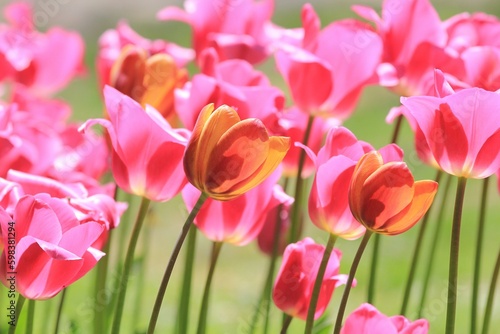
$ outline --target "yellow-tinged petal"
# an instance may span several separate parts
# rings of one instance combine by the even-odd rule
[[[224,193],[235,185],[246,179],[256,171],[264,162],[268,156],[269,148],[269,136],[263,123],[257,119],[247,119],[237,123],[224,133],[213,150],[210,157],[207,168],[206,190],[210,193]]]
[[[438,183],[428,180],[423,180],[414,182],[414,196],[410,204],[405,209],[395,216],[390,219],[382,226],[377,230],[375,232],[383,234],[392,235],[403,233],[412,227],[420,220],[430,207],[432,203],[438,188]]]
[[[143,81],[145,73],[145,63],[148,55],[144,49],[131,45],[127,45],[122,50],[111,68],[109,81],[111,86],[115,88],[119,91],[129,96],[140,103],[140,101],[144,92]]]
[[[381,166],[382,166],[383,162],[382,156],[377,151],[373,151],[367,153],[361,157],[356,166],[352,176],[350,188],[349,193],[349,203],[351,211],[356,220],[361,223],[362,221],[362,206],[361,195],[365,180]]]
[[[246,192],[260,184],[264,180],[277,168],[285,156],[290,147],[290,137],[272,136],[269,139],[269,152],[266,160],[257,171],[246,179],[237,184],[227,192],[232,196],[224,200],[236,197]]]
[[[360,203],[362,210],[362,223],[365,227],[376,230],[379,226],[383,225],[387,220],[396,215],[409,205],[414,195],[413,190],[414,179],[406,164],[402,162],[390,162],[383,165],[375,171],[365,180],[361,194]]]
[[[214,104],[209,104],[201,110],[187,146],[183,162],[186,175],[189,182],[199,189],[203,189],[203,184],[201,183],[200,170],[201,169],[200,162],[198,156],[199,147],[201,136],[203,129],[214,109]]]
[[[218,142],[224,133],[228,131],[231,127],[240,122],[240,118],[234,109],[226,105],[222,105],[215,110],[207,119],[203,126],[198,145],[199,147],[196,159],[198,175],[198,181],[199,179],[204,186],[207,180],[207,173],[209,160]]]
[[[145,73],[143,83],[145,90],[140,103],[144,106],[148,104],[152,106],[160,112],[165,117],[172,111],[173,105],[174,89],[177,87],[178,71],[177,67],[173,58],[166,54],[155,54],[147,59],[145,65]]]

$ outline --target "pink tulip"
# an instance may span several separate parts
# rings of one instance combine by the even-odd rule
[[[473,178],[485,178],[496,172],[500,167],[500,155],[498,149],[500,145],[500,113],[496,112],[500,103],[500,95],[478,88],[468,88],[443,97],[421,96],[406,98],[401,98],[401,102],[406,108],[410,116],[416,124],[415,138],[418,155],[426,162],[432,163],[444,171],[455,176]]]
[[[185,130],[179,129],[172,129],[168,122],[164,120],[158,112],[152,108],[143,109],[136,101],[108,86],[104,90],[105,101],[107,110],[110,120],[100,119],[92,119],[85,122],[80,129],[84,131],[95,124],[99,124],[106,128],[109,134],[113,149],[112,154],[112,172],[117,185],[125,191],[157,201],[166,201],[177,195],[187,182],[183,169],[182,161],[187,140],[187,134]]]
[[[309,215],[312,221],[318,228],[348,240],[356,239],[364,234],[365,228],[354,218],[349,207],[349,188],[354,169],[359,159],[366,153],[373,150],[372,146],[359,140],[347,128],[339,127],[330,130],[326,139],[325,144],[319,151],[317,156],[306,146],[306,151],[314,162],[316,167],[316,172],[309,198]],[[387,161],[402,161],[402,150],[395,145],[389,145],[379,150]]]
[[[216,242],[225,242],[240,246],[246,245],[256,238],[263,226],[267,217],[268,213],[278,206],[291,200],[276,183],[280,175],[279,171],[274,173],[258,186],[240,196],[228,201],[218,201],[210,198],[206,200],[195,219],[194,222],[200,231],[209,239]],[[193,186],[188,184],[182,192],[182,195],[188,210],[191,211],[200,195],[200,191]]]
[[[275,126],[270,128],[274,133],[283,136],[291,137],[292,142],[297,142],[301,143],[304,139],[306,127],[308,120],[308,116],[297,108],[292,108],[282,113],[277,114],[277,120]],[[330,128],[338,123],[330,120],[326,121],[322,118],[316,117],[313,122],[307,145],[316,154],[320,148],[324,135]],[[287,176],[291,176],[295,177],[297,174],[298,164],[301,148],[296,146],[292,146],[283,160],[284,174]],[[303,168],[302,177],[305,178],[309,177],[314,171],[314,164],[311,159],[306,158]]]
[[[274,0],[257,1],[253,0],[241,0],[237,1],[227,0],[218,1],[214,3],[201,0],[185,0],[183,10],[177,7],[168,7],[160,11],[157,16],[161,20],[172,20],[184,22],[190,25],[193,31],[193,44],[198,60],[204,50],[211,47],[215,49],[221,60],[232,59],[243,59],[251,63],[257,63],[263,61],[271,52],[270,47],[272,40],[269,34],[272,25],[270,21],[274,8]]]
[[[276,306],[284,312],[292,316],[305,320],[307,316],[309,305],[314,284],[323,255],[325,247],[316,243],[310,238],[306,238],[301,241],[287,246],[284,253],[282,263],[276,278],[272,294],[273,300]],[[338,275],[340,265],[341,253],[338,249],[333,249],[324,275],[314,318],[317,319],[322,315],[327,307],[335,288],[346,283],[347,279],[347,275]]]
[[[211,49],[204,52],[203,59],[202,73],[195,75],[192,80],[186,84],[184,88],[176,91],[175,103],[179,118],[188,129],[192,129],[198,117],[200,111],[209,103],[214,103],[216,107],[226,104],[235,109],[242,119],[253,118],[260,118],[267,127],[275,119],[277,111],[282,109],[284,105],[284,97],[282,92],[277,88],[271,85],[265,74],[254,69],[251,64],[243,60],[236,59],[219,62],[217,55]]]
[[[66,287],[82,277],[91,270],[104,253],[90,246],[98,239],[105,229],[103,225],[95,221],[80,223],[66,200],[51,197],[46,194],[39,194],[34,196],[26,195],[19,200],[12,216],[0,207],[0,225],[5,248],[0,259],[0,279],[4,285],[10,286],[11,272],[15,272],[15,283],[17,292],[29,299],[47,299],[53,297]],[[15,264],[9,265],[7,261],[9,227],[15,231]]]
[[[365,303],[352,312],[346,319],[344,326],[341,330],[340,334],[427,334],[429,329],[429,325],[427,320],[421,319],[411,322],[403,316],[397,316],[389,317],[381,313],[373,306],[367,303]]]
[[[290,212],[294,199],[285,194],[279,187],[275,187],[273,195],[281,197],[280,202],[275,208],[268,211],[265,221],[260,232],[257,237],[257,243],[260,250],[268,255],[272,255],[273,251],[276,232],[278,232],[278,242],[277,254],[282,254],[287,244],[287,238],[290,225]],[[280,224],[278,231],[276,229],[278,224]]]
[[[384,43],[384,48],[382,64],[377,69],[380,84],[393,90],[399,95],[408,96],[428,93],[428,89],[432,88],[433,71],[435,67],[459,77],[463,72],[463,63],[455,52],[449,52],[446,48],[447,37],[446,32],[436,11],[428,0],[411,0],[404,2],[396,2],[385,0],[382,6],[382,18],[371,8],[364,6],[354,6],[353,8],[356,13],[367,20],[375,23],[377,31]]]
[[[178,67],[183,67],[195,57],[193,51],[163,40],[150,40],[141,36],[136,32],[125,22],[120,22],[115,29],[106,30],[99,39],[99,51],[96,62],[96,66],[100,83],[102,88],[106,85],[110,85],[111,70],[112,66],[119,57],[123,48],[127,45],[132,45],[144,50],[146,54],[150,56],[160,53],[164,53],[172,57],[175,61]]]
[[[304,35],[301,48],[290,45],[282,45],[281,49],[277,51],[275,57],[278,68],[288,85],[294,102],[303,112],[335,117],[341,120],[346,119],[352,112],[355,107],[364,86],[372,82],[375,75],[375,70],[380,61],[382,50],[382,44],[380,39],[370,26],[354,20],[345,20],[332,23],[320,31],[320,20],[310,5],[304,5],[302,12]]]
[[[46,33],[37,32],[34,28],[32,21],[33,15],[31,6],[26,3],[13,3],[5,8],[5,15],[10,25],[0,24],[0,74],[0,80],[7,77],[28,87],[40,95],[47,95],[56,92],[67,85],[74,76],[82,71],[83,67],[84,41],[79,34],[56,28],[49,29]]]
[[[477,87],[492,91],[496,91],[500,89],[500,47],[484,46],[478,46],[469,48],[462,53],[461,56],[465,64],[465,77],[461,79],[466,83],[473,87]]]

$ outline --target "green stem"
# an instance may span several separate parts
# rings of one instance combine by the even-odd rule
[[[35,300],[30,300],[32,299],[28,300],[28,306],[26,328],[25,333],[28,334],[32,334],[33,332],[33,328],[35,313]]]
[[[334,334],[339,334],[342,326],[343,317],[345,312],[346,307],[349,295],[352,285],[357,268],[359,264],[364,251],[369,240],[373,232],[367,230],[365,233],[353,260],[344,292],[342,297],[337,316],[334,330]]]
[[[143,196],[140,206],[136,221],[134,225],[127,250],[126,256],[120,281],[118,287],[118,294],[114,320],[112,328],[112,334],[119,334],[126,294],[127,287],[129,279],[130,269],[131,269],[135,250],[140,232],[150,204],[150,200],[144,197]]]
[[[410,269],[405,287],[403,300],[401,309],[400,314],[405,315],[406,313],[410,295],[420,254],[421,252],[421,247],[428,222],[430,215],[430,208],[424,216],[420,227],[413,253]],[[438,170],[434,180],[439,183],[442,175],[442,171]]]
[[[291,215],[291,221],[289,239],[289,243],[293,243],[297,241],[300,237],[300,221],[302,201],[304,184],[304,181],[302,177],[302,173],[306,157],[306,153],[305,150],[301,150],[299,156],[298,168],[295,187],[295,200],[292,206]],[[311,131],[314,120],[314,116],[310,114],[304,136],[302,143],[305,145],[308,143]]]
[[[65,299],[67,287],[62,290],[57,311],[55,327],[54,332],[54,334],[58,334],[59,330],[62,313],[62,311]]]
[[[447,174],[446,177],[446,181],[442,192],[441,203],[440,201],[438,216],[436,220],[437,223],[433,234],[433,239],[430,245],[430,249],[428,255],[426,263],[426,269],[421,295],[420,301],[418,309],[418,317],[416,318],[421,318],[429,285],[431,275],[435,258],[436,247],[439,239],[445,208],[452,179],[453,179],[451,175]]]
[[[176,260],[193,221],[204,203],[209,196],[203,192],[200,196],[193,209],[187,218],[182,228],[181,232],[175,245],[171,255],[159,288],[151,316],[148,328],[148,334],[152,334],[154,333],[159,314],[164,296],[173,270]]]
[[[292,320],[293,320],[293,317],[289,315],[285,315],[284,319],[283,320],[283,324],[281,329],[280,334],[286,334],[288,329],[290,325]]]
[[[306,320],[306,324],[304,334],[311,334],[313,329],[314,321],[314,317],[316,312],[317,304],[326,269],[336,240],[336,236],[334,234],[330,234],[329,237],[318,271],[313,288],[310,301]]]
[[[104,245],[102,250],[106,255],[98,262],[97,267],[96,279],[95,288],[95,302],[100,303],[102,297],[102,293],[107,290],[106,289],[107,272],[108,272],[111,237],[113,233],[111,229],[108,234],[108,239]],[[94,310],[94,333],[101,333],[105,332],[105,321],[107,312],[107,307],[102,307],[95,305]]]
[[[14,326],[9,326],[9,330],[8,334],[14,334],[16,330],[19,320],[20,315],[24,304],[25,302],[25,298],[21,295],[19,293],[18,299],[16,304],[15,319],[13,320],[15,324]]]
[[[198,325],[197,334],[205,334],[207,321],[208,310],[210,291],[212,281],[216,265],[220,252],[223,242],[214,242],[212,252],[210,266],[203,294],[199,317]]]
[[[374,297],[376,282],[377,273],[378,261],[380,250],[380,235],[376,234],[374,238],[369,277],[367,296],[367,302],[373,305],[374,301]],[[399,115],[396,120],[396,121],[391,138],[391,143],[396,144],[399,136],[402,123],[403,119],[403,115]]]
[[[196,236],[197,230],[192,224],[188,233],[186,251],[182,284],[181,297],[178,310],[178,323],[177,325],[178,333],[183,334],[188,333],[189,315],[189,310],[190,298],[192,282],[192,275],[193,271],[195,254],[196,244]]]
[[[453,220],[450,250],[449,277],[448,284],[447,312],[446,321],[446,334],[453,334],[454,332],[456,312],[457,296],[457,288],[458,266],[459,253],[460,233],[462,213],[466,183],[467,179],[463,177],[459,177],[458,179]]]
[[[376,274],[378,262],[378,257],[380,250],[380,235],[376,234],[374,237],[373,247],[371,261],[369,277],[367,293],[367,303],[373,304],[374,295],[376,279]]]
[[[479,287],[480,273],[481,265],[480,267],[481,259],[482,247],[484,232],[484,227],[486,212],[487,197],[488,191],[489,177],[483,180],[482,194],[481,196],[480,211],[478,225],[476,247],[473,276],[472,302],[471,303],[471,334],[475,334],[477,327],[477,315],[478,301]]]
[[[500,250],[499,250],[491,281],[488,294],[487,301],[484,318],[483,326],[482,330],[482,334],[488,334],[489,326],[491,318],[495,293],[496,285],[498,279],[500,268]]]

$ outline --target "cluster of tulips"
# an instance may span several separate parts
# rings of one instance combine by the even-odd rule
[[[165,245],[165,271],[158,288],[154,305],[142,305],[141,310],[150,314],[147,333],[164,333],[166,324],[158,320],[171,275],[182,276],[178,310],[169,316],[168,332],[181,334],[197,327],[197,334],[209,333],[211,289],[222,244],[244,246],[256,240],[260,249],[271,258],[264,289],[246,333],[269,333],[270,308],[281,309],[280,330],[285,334],[293,318],[304,322],[304,333],[366,334],[455,333],[461,217],[467,179],[484,179],[482,203],[486,203],[488,179],[500,170],[500,29],[500,19],[483,13],[461,13],[443,21],[428,0],[383,0],[381,15],[368,6],[352,6],[357,18],[330,22],[323,27],[312,5],[305,4],[301,11],[302,27],[284,28],[272,22],[274,0],[185,0],[184,9],[169,6],[156,14],[159,20],[184,22],[192,28],[191,48],[141,36],[124,22],[101,35],[96,65],[104,107],[103,117],[78,123],[71,120],[71,106],[54,96],[84,70],[84,43],[79,34],[59,28],[38,31],[30,4],[16,1],[3,8],[5,20],[0,23],[0,278],[6,289],[1,289],[2,312],[0,332],[42,333],[34,320],[35,301],[61,297],[50,331],[63,333],[60,320],[69,304],[64,293],[74,283],[95,270],[97,294],[113,284],[115,293],[105,308],[94,308],[92,333],[129,333],[122,325],[127,292],[139,237],[152,207],[180,196],[189,214],[175,243]],[[408,319],[408,304],[429,211],[440,183],[448,175],[458,178],[450,246],[445,328],[430,328],[428,319]],[[356,271],[369,240],[404,233],[422,220],[399,315],[389,316],[378,310],[373,299],[377,252],[375,247],[369,282],[355,280]],[[391,143],[377,149],[341,124],[353,114],[365,86],[378,84],[401,96],[401,104],[388,111],[387,122],[394,124]],[[199,232],[214,243],[197,321],[189,317],[196,237]],[[489,334],[500,262],[499,253],[485,305],[478,305],[479,275],[474,275],[469,332]],[[397,143],[401,123],[407,121],[414,134],[414,147],[419,159],[436,170],[436,180],[415,180]],[[133,225],[118,255],[118,279],[109,280],[111,240],[121,222],[127,223],[134,196],[141,199]],[[340,274],[341,249],[334,248],[336,239],[361,240],[348,273]],[[255,65],[273,61],[288,91],[276,87]],[[352,286],[368,286],[366,303],[347,307]],[[475,268],[479,274],[484,230],[485,205],[481,205]],[[326,246],[302,234],[309,222],[325,232]],[[330,307],[338,316],[321,322],[335,289],[343,289],[340,304]],[[183,272],[176,264],[178,258],[185,262]],[[440,187],[444,199],[449,186]],[[197,69],[188,73],[187,64]]]

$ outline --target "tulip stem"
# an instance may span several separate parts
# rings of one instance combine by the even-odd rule
[[[445,210],[444,211],[448,197],[449,190],[453,179],[450,175],[446,175],[446,181],[442,192],[441,203],[440,201],[438,216],[436,220],[435,229],[433,234],[433,239],[430,245],[430,249],[428,253],[427,263],[421,295],[420,301],[418,309],[418,318],[422,318],[422,313],[429,284],[432,270],[435,258],[435,252],[438,242],[441,230],[441,227]]]
[[[182,228],[181,232],[175,245],[171,255],[159,288],[151,316],[148,328],[148,334],[152,334],[154,333],[159,314],[164,296],[173,270],[176,260],[181,249],[184,241],[193,222],[196,216],[200,210],[203,204],[209,196],[203,192],[199,198],[191,212],[187,218]]]
[[[292,206],[291,215],[291,221],[289,239],[289,243],[293,243],[297,241],[300,237],[300,221],[302,201],[303,194],[304,180],[302,177],[302,173],[306,157],[306,153],[305,150],[301,150],[299,156],[298,167],[295,188],[295,200]],[[314,120],[314,116],[310,114],[302,143],[307,146],[309,139],[312,127]]]
[[[212,281],[215,269],[216,264],[219,257],[220,252],[223,242],[214,242],[213,245],[210,264],[209,272],[208,273],[201,304],[198,325],[197,334],[205,334],[207,321],[208,310],[210,291]]]
[[[58,334],[59,330],[60,323],[62,312],[63,307],[66,295],[66,293],[67,287],[62,290],[61,295],[58,306],[55,325],[54,334]]]
[[[14,326],[10,325],[8,334],[14,334],[16,331],[17,326],[19,322],[19,318],[24,304],[25,302],[25,298],[21,295],[19,293],[18,299],[16,304],[15,317],[14,322]]]
[[[491,318],[492,312],[495,293],[496,285],[498,279],[500,268],[500,250],[499,250],[491,281],[489,289],[485,311],[483,326],[482,330],[482,334],[488,334],[489,326]]]
[[[334,330],[334,334],[339,334],[342,326],[343,317],[344,315],[348,299],[353,282],[356,271],[364,251],[369,240],[373,232],[367,230],[364,235],[362,240],[356,253],[352,263],[348,278],[339,308],[337,316]]]
[[[125,302],[126,292],[135,251],[139,235],[151,201],[143,196],[138,213],[133,229],[128,246],[120,282],[118,284],[118,294],[116,307],[114,320],[112,328],[112,334],[119,334],[123,309]]]
[[[457,287],[458,267],[459,251],[460,233],[462,213],[466,183],[467,179],[463,177],[459,177],[458,179],[453,220],[450,248],[449,278],[448,283],[447,313],[446,320],[446,334],[453,334],[454,332],[456,312],[457,296]]]
[[[28,334],[32,334],[33,332],[33,327],[35,312],[35,300],[30,299],[29,301],[28,299],[28,304],[26,328],[25,333]]]
[[[292,320],[293,320],[293,317],[289,315],[285,315],[280,333],[281,334],[286,334],[288,329],[290,325]]]
[[[415,245],[412,258],[410,269],[405,287],[403,300],[401,309],[400,314],[405,316],[407,309],[408,305],[412,287],[419,258],[421,251],[421,245],[423,241],[426,229],[430,215],[430,210],[432,207],[432,203],[431,206],[424,216],[421,224]],[[435,177],[435,182],[439,183],[442,175],[443,174],[441,170],[438,170]]]
[[[324,252],[318,271],[313,288],[309,305],[307,316],[305,329],[304,334],[311,334],[312,332],[317,305],[318,300],[321,288],[328,263],[336,240],[336,236],[334,234],[330,234]]]
[[[196,244],[196,238],[197,230],[192,224],[188,232],[187,241],[186,252],[183,275],[181,295],[178,311],[178,323],[177,325],[178,333],[183,334],[188,333],[189,313],[189,308],[191,291],[192,281],[192,276],[194,264]]]
[[[471,328],[470,333],[475,334],[477,329],[477,315],[478,299],[481,262],[482,245],[483,241],[486,210],[487,197],[488,191],[489,177],[483,180],[482,195],[481,194],[480,210],[477,233],[476,249],[474,265],[473,278],[472,298],[471,307]]]

